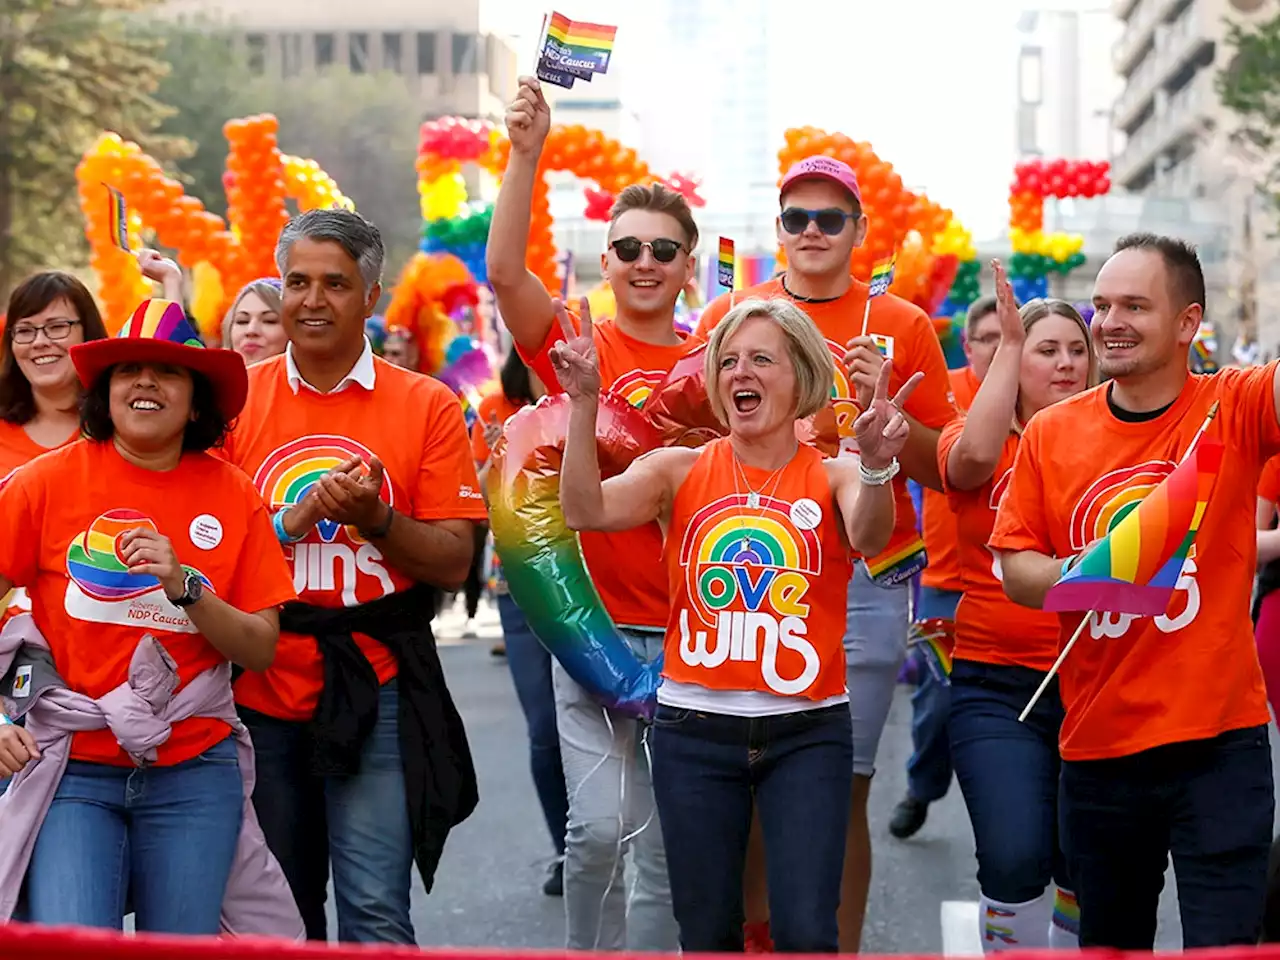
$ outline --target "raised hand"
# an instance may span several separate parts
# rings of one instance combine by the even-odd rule
[[[910,427],[901,409],[924,377],[923,371],[914,373],[892,399],[888,399],[888,386],[893,362],[886,360],[878,372],[870,403],[854,424],[854,432],[862,462],[870,471],[888,467],[907,441]]]
[[[491,452],[503,435],[503,424],[498,421],[496,414],[490,414],[489,418],[483,423],[483,437],[486,446]]]
[[[577,399],[597,396],[602,388],[597,354],[594,342],[590,309],[587,299],[583,297],[580,301],[580,331],[575,329],[563,302],[557,299],[552,302],[564,339],[553,346],[548,354],[562,389],[572,399]]]
[[[154,249],[141,249],[135,255],[143,276],[162,285],[164,299],[181,301],[183,279],[181,269],[174,260],[164,257]]]
[[[844,361],[849,378],[855,389],[857,403],[860,409],[866,410],[871,403],[877,379],[882,369],[888,366],[887,360],[871,336],[863,335],[848,341]]]
[[[997,304],[997,315],[1001,330],[1001,344],[1020,346],[1025,342],[1026,334],[1012,288],[1002,264],[999,260],[992,260],[992,268],[994,273]]]
[[[534,158],[539,155],[550,128],[551,118],[550,109],[542,93],[540,83],[535,77],[523,76],[518,79],[519,86],[516,97],[507,107],[505,120],[512,151]]]

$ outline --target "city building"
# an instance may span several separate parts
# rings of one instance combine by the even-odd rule
[[[1019,46],[1017,92],[1016,153],[1019,158],[1037,157],[1099,160],[1111,157],[1111,110],[1122,84],[1110,66],[1109,50],[1122,30],[1111,9],[1099,0],[1030,0],[1018,18]]]
[[[355,3],[319,3],[307,0],[169,0],[164,9],[170,17],[212,21],[232,29],[236,41],[247,55],[251,69],[288,77],[339,65],[356,73],[385,72],[400,74],[421,99],[424,119],[452,115],[501,121],[505,104],[516,90],[516,51],[508,39],[482,29],[483,0],[453,0],[447,4],[406,0],[361,0]]]
[[[1132,192],[1179,197],[1217,197],[1222,192],[1224,172],[1215,137],[1220,110],[1214,88],[1215,75],[1224,66],[1226,55],[1222,42],[1229,21],[1254,23],[1279,12],[1274,0],[1113,0],[1112,9],[1124,28],[1112,51],[1113,68],[1123,78],[1124,88],[1113,106],[1113,125],[1125,141],[1113,161],[1113,179],[1118,187]]]

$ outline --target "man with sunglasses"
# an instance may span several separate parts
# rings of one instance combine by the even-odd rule
[[[557,719],[570,804],[564,870],[568,949],[676,952],[679,947],[664,853],[637,722],[602,708],[554,662],[553,669]],[[621,192],[611,212],[608,242],[600,264],[617,302],[616,316],[591,325],[604,385],[639,406],[693,344],[674,327],[674,307],[683,288],[693,279],[697,228],[685,198],[661,186],[630,186]],[[524,76],[505,117],[512,153],[495,206],[487,250],[488,276],[502,317],[520,353],[550,391],[559,387],[548,353],[562,336],[556,313],[564,308],[526,267],[526,247],[539,160],[550,125],[550,111],[536,79]],[[618,534],[582,533],[581,547],[593,581],[609,613],[643,661],[660,655],[668,614],[667,585],[661,557],[662,535],[656,523]],[[635,883],[623,882],[623,852],[631,836]]]
[[[868,227],[855,174],[845,163],[821,155],[797,162],[782,180],[776,237],[786,253],[787,270],[767,283],[717,298],[703,312],[696,335],[706,337],[734,303],[748,297],[786,297],[810,315],[823,334],[838,363],[832,399],[841,436],[841,455],[857,456],[852,424],[868,403],[881,365],[887,358],[892,364],[890,390],[896,390],[918,370],[926,375],[905,407],[912,430],[900,457],[902,470],[893,478],[897,513],[895,533],[886,554],[856,564],[848,600],[847,674],[854,733],[854,786],[840,913],[840,951],[858,952],[871,872],[871,844],[866,808],[876,753],[906,650],[910,608],[910,578],[926,565],[924,545],[916,529],[915,513],[905,481],[910,477],[931,488],[940,489],[935,451],[941,428],[956,415],[945,358],[929,317],[911,303],[889,294],[871,298],[869,287],[849,274],[851,252],[864,241]],[[869,299],[870,309],[864,333],[863,318]]]

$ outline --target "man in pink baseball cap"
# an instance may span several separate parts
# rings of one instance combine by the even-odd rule
[[[696,335],[706,337],[734,303],[749,297],[786,297],[805,311],[820,329],[836,361],[837,374],[832,396],[843,456],[858,457],[852,424],[869,403],[882,363],[891,362],[890,392],[897,391],[917,370],[925,376],[904,406],[912,431],[899,459],[885,471],[864,471],[863,483],[893,483],[897,520],[893,538],[886,553],[857,562],[848,597],[848,632],[845,638],[848,693],[852,717],[854,782],[839,919],[841,952],[858,953],[871,873],[871,848],[867,804],[878,745],[893,698],[898,671],[906,655],[910,602],[910,579],[927,561],[906,479],[940,490],[936,455],[939,430],[956,415],[945,359],[931,322],[922,309],[889,293],[872,297],[869,285],[850,275],[851,254],[866,238],[868,223],[856,177],[848,164],[820,154],[800,160],[781,178],[776,234],[786,258],[786,272],[763,284],[718,297],[702,313]],[[763,874],[754,850],[748,860],[748,888]],[[758,890],[748,889],[747,919],[759,919]]]

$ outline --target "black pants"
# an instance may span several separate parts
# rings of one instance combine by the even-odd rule
[[[1267,727],[1256,727],[1227,732],[1213,739],[1166,745],[1131,756],[1107,760],[1063,762],[1060,809],[1064,849],[1081,910],[1080,946],[1149,951],[1154,948],[1158,901],[1170,852],[1176,873],[1184,948],[1257,944],[1262,931],[1274,815],[1274,787]]]

